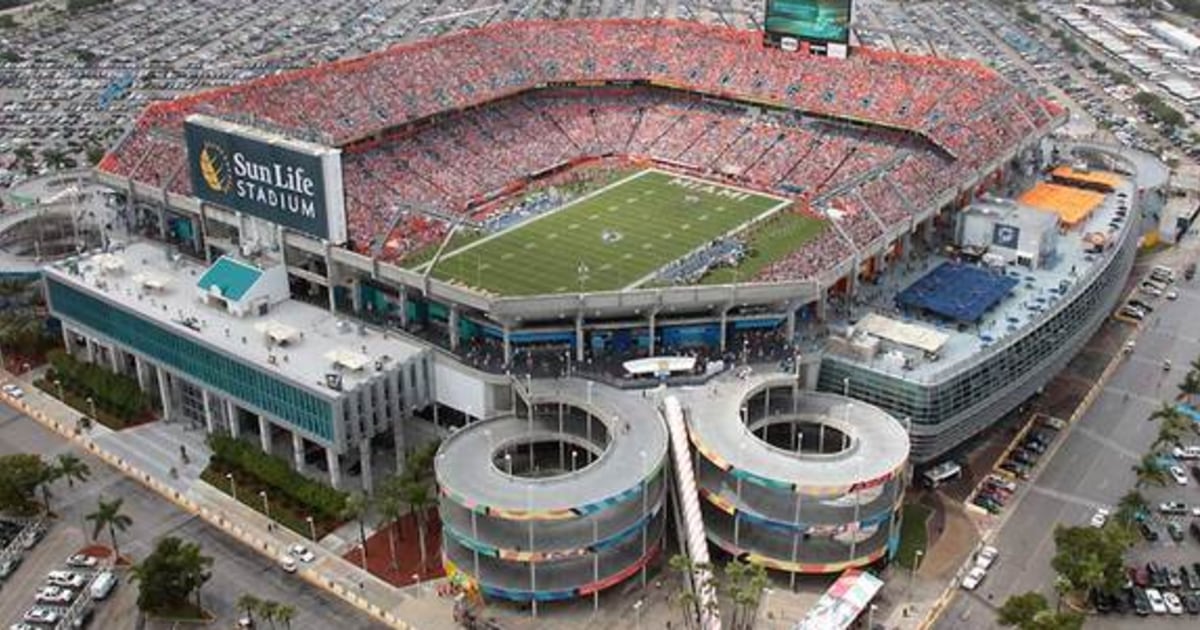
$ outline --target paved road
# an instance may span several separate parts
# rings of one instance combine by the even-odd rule
[[[74,452],[86,461],[94,474],[88,482],[69,490],[64,482],[55,487],[52,505],[60,516],[44,541],[27,556],[20,570],[6,581],[0,603],[0,628],[16,621],[32,602],[32,593],[41,583],[47,570],[55,568],[88,539],[83,516],[94,509],[97,496],[125,498],[124,510],[133,520],[132,527],[118,538],[122,553],[140,559],[150,551],[158,538],[169,535],[200,543],[206,555],[214,558],[213,577],[202,591],[203,603],[219,619],[210,627],[231,628],[237,617],[234,604],[239,596],[245,593],[295,606],[297,614],[291,626],[294,630],[363,629],[376,627],[367,617],[336,598],[282,573],[271,560],[258,555],[194,516],[180,510],[153,493],[6,406],[0,405],[0,454],[32,452],[51,458],[62,452]],[[134,628],[134,586],[121,584],[116,597],[98,607],[95,628]]]
[[[1113,506],[1136,480],[1131,469],[1157,435],[1157,424],[1145,421],[1153,410],[1176,393],[1176,383],[1183,378],[1188,362],[1200,355],[1200,323],[1195,322],[1195,313],[1200,311],[1200,280],[1179,283],[1180,300],[1173,302],[1162,300],[1138,340],[1133,355],[1120,366],[1089,411],[1083,416],[1002,529],[997,539],[1001,556],[978,591],[970,594],[960,591],[935,627],[959,630],[995,627],[995,609],[1010,596],[1031,590],[1041,591],[1053,600],[1053,571],[1049,564],[1054,552],[1053,524],[1085,525],[1097,505]],[[1200,546],[1191,540],[1179,545],[1172,543],[1140,544],[1130,553],[1130,561],[1166,560],[1175,565],[1200,561]],[[1195,627],[1195,617],[1139,619],[1130,615],[1091,618],[1088,628],[1123,628],[1138,627],[1171,628]],[[1194,483],[1188,487],[1152,488],[1143,492],[1152,502],[1179,500],[1194,505],[1200,503],[1200,492]],[[1178,367],[1166,374],[1161,367],[1165,357]],[[1198,247],[1192,235],[1188,248]]]

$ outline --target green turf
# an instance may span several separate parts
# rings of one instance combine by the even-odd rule
[[[927,522],[932,513],[931,509],[920,504],[911,503],[903,505],[901,536],[896,561],[901,566],[908,569],[913,568],[917,549],[927,552]]]
[[[523,295],[620,289],[629,286],[670,262],[780,205],[784,200],[651,170],[493,237],[444,255],[432,274],[439,279],[455,281],[499,295]],[[677,181],[689,181],[721,192],[716,192],[677,185]],[[606,230],[619,235],[619,239],[607,243],[602,237]],[[580,283],[580,262],[586,269],[586,279]]]
[[[705,275],[701,280],[701,284],[725,284],[748,281],[771,263],[782,258],[819,234],[825,227],[824,221],[811,217],[788,212],[781,213],[754,227],[751,234],[742,236],[749,252],[737,267],[721,267]]]

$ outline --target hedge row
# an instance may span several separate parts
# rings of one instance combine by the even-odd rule
[[[212,452],[211,457],[226,466],[243,471],[266,485],[278,490],[291,499],[308,507],[318,516],[328,519],[338,519],[345,504],[347,494],[307,478],[293,470],[285,460],[268,454],[248,443],[226,435],[213,434],[207,439]]]
[[[97,407],[127,421],[133,419],[147,409],[148,403],[136,380],[113,372],[93,364],[77,360],[62,350],[53,350],[47,354],[47,359],[54,370],[47,380],[52,383],[57,378],[65,388],[86,397],[91,397]]]

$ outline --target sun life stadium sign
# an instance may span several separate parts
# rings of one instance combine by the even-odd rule
[[[193,193],[200,199],[338,244],[346,240],[345,216],[339,150],[281,137],[248,127],[202,115],[193,115],[184,123]]]

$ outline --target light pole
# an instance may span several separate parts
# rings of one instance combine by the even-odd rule
[[[96,416],[96,407],[94,399],[90,395],[86,400],[86,401],[89,406],[90,414],[94,419]]]
[[[641,611],[644,601],[640,599],[633,604],[633,608],[635,612],[636,616],[636,628],[639,630],[642,628],[641,621]]]
[[[878,607],[877,605],[873,603],[869,605],[868,609],[867,630],[874,630],[874,625],[873,620],[874,614]]]
[[[270,515],[268,495],[266,491],[263,490],[258,493],[262,500],[264,513],[269,522],[271,519],[271,515]]]
[[[772,630],[776,627],[774,616],[770,608],[770,601],[771,597],[774,593],[774,588],[763,588],[763,609],[768,621],[767,627]]]
[[[414,573],[411,577],[413,581],[414,585],[417,585],[418,595],[422,594],[422,587],[420,579],[420,574]]]
[[[237,496],[236,485],[234,477],[231,473],[226,473],[225,477],[229,482],[231,495],[236,502],[237,500]]]
[[[317,537],[315,527],[315,522],[313,516],[306,516],[305,519],[309,527],[311,540],[315,543],[317,542]]]
[[[511,477],[513,476],[512,467],[513,466],[512,455],[510,452],[506,452],[504,456],[506,463],[508,476]]]
[[[572,448],[571,455],[571,472],[577,471],[577,467],[576,460],[577,462],[578,451]]]
[[[54,381],[58,394],[59,401],[63,400],[64,396],[63,386],[61,380],[56,378]]]
[[[922,549],[915,550],[913,566],[910,572],[910,578],[908,588],[908,597],[911,601],[913,582],[915,578],[915,574],[918,569],[924,553]]]

